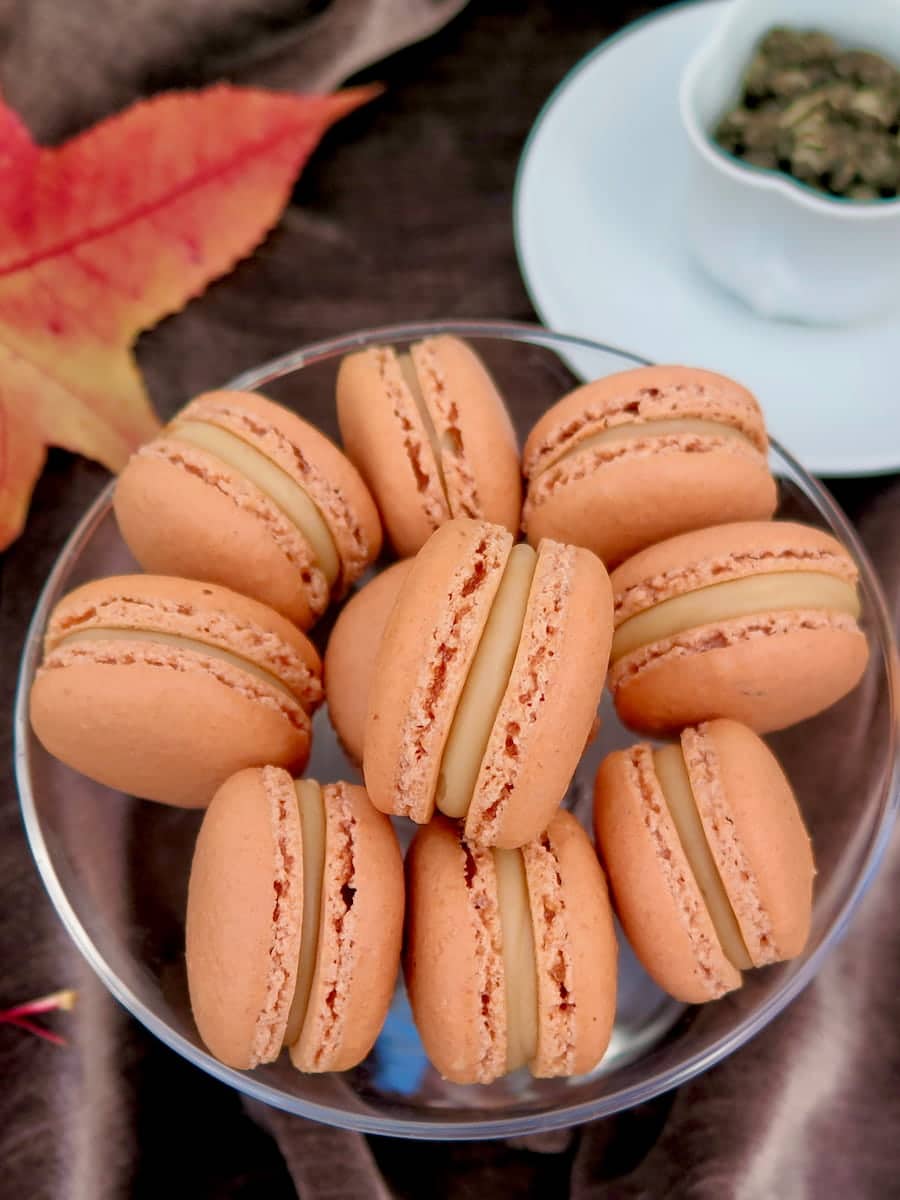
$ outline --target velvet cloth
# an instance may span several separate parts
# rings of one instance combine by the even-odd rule
[[[749,1046],[678,1092],[609,1121],[515,1143],[417,1144],[343,1133],[250,1105],[155,1041],[107,995],[61,930],[27,852],[12,779],[9,719],[4,720],[0,803],[0,1008],[65,985],[79,988],[80,1007],[62,1021],[71,1043],[63,1050],[0,1026],[0,1196],[97,1200],[121,1196],[302,1197],[309,1200],[492,1196],[659,1197],[813,1200],[831,1197],[877,1200],[900,1194],[900,1011],[899,847],[896,841],[850,932],[805,994]],[[191,394],[312,338],[391,321],[448,316],[533,317],[515,262],[511,225],[511,185],[524,137],[550,91],[579,57],[647,5],[457,0],[133,0],[127,5],[111,0],[0,0],[0,80],[5,94],[41,141],[57,141],[147,92],[220,79],[295,89],[332,87],[355,73],[387,83],[386,95],[333,130],[311,162],[278,229],[250,262],[140,341],[137,353],[158,409],[167,416]],[[8,719],[24,629],[45,575],[77,516],[106,480],[100,467],[54,452],[37,490],[25,535],[2,558],[2,705]],[[900,479],[842,482],[836,489],[879,569],[897,620],[900,615]]]

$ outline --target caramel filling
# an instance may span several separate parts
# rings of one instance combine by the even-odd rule
[[[317,565],[327,580],[329,587],[333,587],[340,573],[340,562],[334,541],[326,522],[305,489],[275,463],[235,434],[206,422],[186,420],[175,422],[167,431],[173,438],[198,448],[212,455],[247,479],[275,504],[308,542]]]
[[[537,1051],[538,1028],[537,969],[529,896],[523,857],[519,850],[494,849],[492,853],[496,875],[501,932],[507,1018],[507,1071],[513,1071],[531,1062]]]
[[[752,963],[725,888],[715,863],[701,820],[680,745],[673,744],[653,751],[654,766],[667,806],[692,873],[703,897],[721,947],[730,962],[740,971],[751,969]]]
[[[326,816],[321,788],[317,782],[305,779],[294,781],[301,824],[302,888],[303,892],[301,937],[296,985],[285,1032],[284,1045],[289,1047],[300,1037],[307,1010],[317,959],[321,921],[321,905],[326,843]]]
[[[526,544],[518,544],[512,549],[459,700],[442,757],[436,795],[436,805],[445,815],[458,819],[465,816],[472,798],[482,759],[510,677],[521,637],[529,594],[536,564],[536,552]]]
[[[449,505],[448,493],[443,469],[441,441],[431,414],[428,408],[415,364],[410,353],[397,353],[396,357],[398,366],[415,403],[425,430],[432,453],[441,489]]]
[[[826,573],[794,571],[762,574],[712,585],[664,601],[626,620],[614,634],[611,657],[613,662],[642,647],[668,639],[693,628],[755,614],[781,610],[828,610],[858,617],[861,608],[855,586],[847,581]]]
[[[146,641],[200,654],[219,660],[250,674],[268,684],[298,703],[297,697],[280,679],[259,665],[218,646],[184,636],[137,628],[133,629],[93,627],[69,633],[56,644],[54,651],[81,643],[119,641]]]
[[[706,436],[738,438],[757,448],[750,438],[739,429],[728,424],[700,419],[687,418],[620,424],[570,444],[564,441],[542,470],[548,469],[561,461],[597,447],[619,442],[640,440],[664,436]]]

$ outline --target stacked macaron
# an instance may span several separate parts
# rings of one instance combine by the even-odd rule
[[[529,484],[522,519],[529,539],[562,535],[597,552],[612,570],[614,629],[608,682],[620,720],[641,733],[680,739],[657,749],[646,743],[608,755],[598,771],[595,793],[595,833],[621,923],[643,965],[660,985],[680,999],[699,1003],[739,986],[745,969],[797,956],[810,930],[813,860],[807,835],[791,787],[758,734],[783,728],[821,712],[857,686],[869,654],[861,628],[856,565],[841,544],[825,532],[794,523],[771,521],[777,492],[766,462],[767,438],[760,407],[746,389],[713,372],[681,367],[651,367],[629,371],[577,388],[541,417],[525,444],[524,469]]]
[[[94,581],[65,596],[51,614],[31,699],[32,728],[51,754],[109,787],[177,806],[206,808],[192,861],[186,925],[187,977],[198,1031],[213,1055],[241,1070],[274,1060],[285,1047],[301,1071],[345,1070],[364,1059],[382,1027],[401,962],[414,1017],[433,1066],[456,1083],[486,1083],[522,1067],[537,1076],[582,1074],[598,1065],[610,1038],[616,1002],[615,910],[640,960],[659,985],[686,1002],[706,1002],[740,985],[743,971],[800,954],[810,929],[814,867],[809,839],[788,781],[759,735],[819,713],[857,685],[867,661],[854,562],[834,537],[798,524],[770,520],[777,504],[762,413],[750,392],[717,373],[684,367],[645,367],[581,386],[544,413],[526,441],[522,465],[507,408],[483,361],[465,341],[445,336],[348,354],[336,375],[336,404],[344,451],[300,417],[259,395],[222,390],[197,397],[131,459],[116,485],[115,512],[123,538],[145,573]],[[562,804],[596,723],[599,698],[607,682],[623,724],[669,744],[641,743],[606,757],[595,780],[595,843]],[[313,715],[323,698],[339,740],[366,786],[305,780]],[[347,597],[381,553],[383,528],[400,558]],[[324,652],[324,679],[314,624],[344,599]],[[389,816],[418,825],[404,866]]]

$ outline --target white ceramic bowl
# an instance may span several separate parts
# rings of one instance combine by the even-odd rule
[[[695,257],[709,275],[763,316],[812,323],[851,323],[874,317],[900,302],[900,200],[857,202],[825,196],[781,173],[745,164],[717,147],[711,135],[720,117],[739,100],[742,78],[759,38],[775,24],[827,31],[849,48],[873,49],[900,64],[900,0],[735,0],[718,26],[689,61],[682,78],[678,103],[689,146],[687,237]]]

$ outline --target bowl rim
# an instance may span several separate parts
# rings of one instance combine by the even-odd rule
[[[107,962],[80,921],[56,873],[40,822],[31,785],[28,704],[29,687],[42,652],[42,633],[59,584],[73,558],[111,509],[115,481],[111,479],[83,514],[63,546],[43,586],[28,627],[17,679],[14,707],[14,771],[27,840],[46,891],[71,940],[112,995],[155,1036],[188,1061],[241,1093],[268,1105],[336,1127],[366,1133],[418,1139],[467,1140],[513,1136],[571,1126],[619,1112],[663,1094],[706,1071],[756,1035],[805,988],[842,935],[880,866],[900,804],[900,758],[898,754],[900,671],[890,615],[878,579],[857,534],[826,490],[773,440],[773,451],[800,477],[858,564],[868,615],[883,653],[890,724],[890,744],[881,791],[881,818],[871,832],[859,874],[819,946],[781,988],[705,1050],[643,1082],[631,1083],[598,1099],[580,1101],[549,1111],[504,1115],[505,1110],[472,1121],[441,1119],[441,1109],[425,1110],[422,1119],[374,1115],[361,1109],[349,1110],[293,1096],[248,1074],[225,1066],[166,1023],[125,984]],[[579,349],[611,353],[642,366],[648,361],[628,351],[584,337],[558,333],[536,324],[515,321],[462,319],[389,325],[316,341],[242,372],[225,386],[233,388],[258,387],[293,370],[372,344],[446,333],[474,339],[496,339],[538,345],[562,354]]]
[[[781,171],[745,162],[721,148],[704,128],[696,112],[695,97],[697,84],[708,64],[732,37],[743,36],[739,23],[745,10],[751,10],[755,0],[734,0],[726,8],[719,21],[697,47],[683,68],[678,89],[678,106],[681,122],[691,146],[713,170],[749,188],[782,196],[785,200],[820,216],[831,217],[844,221],[865,223],[900,220],[900,196],[893,198],[882,197],[865,201],[825,194]]]

